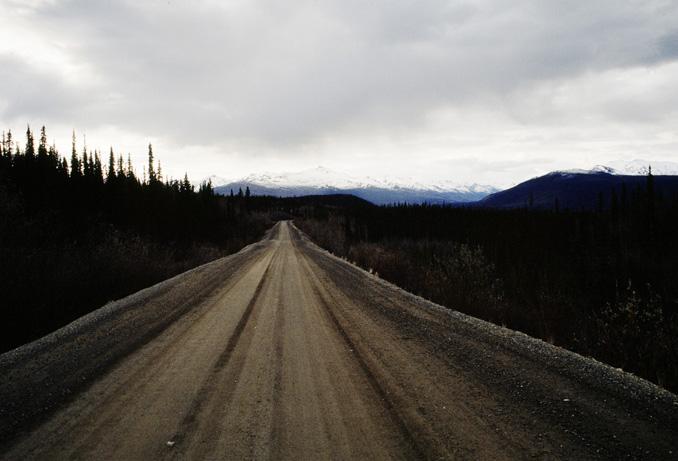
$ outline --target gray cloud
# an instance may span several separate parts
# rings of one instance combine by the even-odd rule
[[[626,94],[623,87],[634,83],[609,77],[610,72],[666,66],[678,58],[678,5],[665,1],[481,1],[471,2],[427,1],[303,1],[286,4],[273,1],[187,2],[167,1],[35,1],[33,8],[6,1],[5,14],[19,30],[56,47],[64,60],[83,66],[78,79],[37,68],[20,50],[2,58],[0,76],[4,105],[2,116],[6,121],[42,118],[46,112],[75,126],[113,125],[133,133],[161,138],[178,148],[198,144],[252,152],[272,148],[293,159],[330,140],[355,144],[363,139],[431,136],[431,118],[441,111],[486,112],[531,131],[553,123],[577,124],[588,118],[611,123],[630,124],[653,120],[653,124],[674,116],[674,109],[661,96],[666,90],[678,94],[676,84],[664,82],[635,94]],[[605,92],[582,98],[587,92]]]

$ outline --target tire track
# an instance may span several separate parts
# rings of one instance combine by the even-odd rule
[[[406,443],[418,459],[435,459],[439,457],[429,453],[420,446],[405,420],[398,411],[394,401],[390,397],[389,393],[372,371],[366,360],[354,342],[343,327],[334,313],[330,304],[324,295],[318,287],[317,280],[313,279],[310,284],[316,299],[322,307],[334,328],[354,357],[368,382],[383,404],[393,424],[398,430]],[[304,261],[307,270],[310,270],[308,263]]]
[[[271,433],[269,438],[272,449],[270,459],[281,459],[280,453],[281,443],[283,436],[283,410],[282,406],[283,376],[284,340],[285,318],[285,308],[283,303],[278,302],[276,305],[276,314],[274,326],[274,336],[273,340],[274,354],[273,358],[274,362],[273,390],[272,397],[272,403],[273,411],[271,429]]]
[[[216,299],[212,300],[190,323],[183,324],[171,341],[154,350],[144,361],[144,366],[140,366],[116,385],[118,389],[125,389],[125,395],[122,399],[118,392],[110,392],[97,407],[104,408],[113,405],[119,410],[126,408],[148,384],[151,377],[167,366],[168,360],[179,350],[184,346],[194,329],[220,302],[220,296],[215,295]],[[72,456],[77,459],[81,458],[86,455],[85,447],[93,445],[93,441],[100,439],[105,436],[108,427],[123,416],[124,411],[117,411],[112,415],[103,419],[98,416],[96,425],[93,430],[74,452]],[[223,293],[238,285],[240,281],[244,279],[251,268],[264,259],[265,254],[260,254],[253,260],[248,262],[247,266],[234,277],[230,279],[225,288],[219,291]],[[168,328],[172,328],[171,324]]]
[[[110,324],[115,326],[122,323],[128,326],[141,319],[142,329],[106,331],[105,336],[96,344],[80,340],[85,336],[81,331],[65,334],[57,346],[43,346],[31,357],[22,359],[22,363],[33,363],[41,361],[47,364],[40,368],[26,371],[31,377],[44,370],[48,372],[48,379],[39,383],[39,387],[51,387],[49,393],[26,392],[26,388],[14,388],[10,385],[1,387],[0,391],[11,393],[3,396],[5,403],[0,403],[0,448],[7,451],[18,442],[22,434],[30,433],[38,428],[40,424],[74,401],[95,383],[136,351],[152,342],[168,328],[211,296],[218,288],[219,279],[223,277],[224,269],[216,270],[211,275],[205,267],[215,262],[187,271],[205,275],[204,288],[186,299],[181,308],[174,309],[161,317],[144,317],[146,311],[154,311],[145,307],[140,309],[145,301],[136,301],[124,310],[105,315],[87,327],[89,337],[95,337]],[[184,273],[169,279],[176,279],[177,283],[160,288],[153,297],[161,298],[187,282]],[[235,261],[252,256],[240,252],[226,257]],[[257,243],[251,246],[250,252],[258,257],[263,248]],[[42,356],[56,353],[63,353],[63,358],[45,360]],[[21,371],[23,365],[13,366]],[[245,264],[249,264],[250,259],[245,259]],[[22,347],[32,347],[33,343]],[[77,341],[76,347],[70,345]]]
[[[233,375],[226,381],[226,387],[221,390],[229,397],[222,403],[230,403],[232,394],[238,377],[241,373],[245,363],[245,356],[239,360],[231,362],[235,350],[249,322],[256,316],[255,308],[265,285],[269,280],[268,276],[272,266],[278,258],[277,250],[269,262],[256,288],[252,297],[234,330],[226,346],[218,357],[208,375],[193,400],[187,412],[182,419],[171,440],[180,448],[176,449],[165,458],[172,459],[180,458],[187,448],[197,429],[198,418],[218,388],[218,384],[222,382],[219,378],[222,371],[232,362],[234,368]]]

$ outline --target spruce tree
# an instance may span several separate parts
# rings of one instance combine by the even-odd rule
[[[87,178],[90,176],[89,161],[88,155],[86,149],[87,148],[83,149],[82,158],[82,171],[83,177]]]
[[[125,169],[123,157],[122,155],[119,155],[117,162],[117,177],[119,178],[123,178],[127,176],[127,170]]]
[[[128,152],[127,161],[127,177],[130,179],[135,179],[135,177],[130,155]],[[122,155],[121,158],[122,160]]]
[[[11,162],[12,156],[12,135],[11,130],[8,130],[7,135],[5,141],[5,156],[9,158]]]
[[[47,149],[47,142],[45,126],[42,126],[41,130],[40,137],[38,152],[38,157],[42,159],[46,158],[48,154]]]
[[[34,140],[33,135],[30,129],[30,126],[27,127],[26,135],[27,139],[26,142],[25,155],[29,160],[33,158],[35,155]]]
[[[94,152],[93,170],[93,174],[95,179],[99,184],[103,184],[104,180],[103,175],[103,170],[101,161],[98,150]]]
[[[148,180],[149,184],[153,184],[155,183],[157,179],[156,174],[154,168],[154,158],[153,153],[152,146],[149,142],[148,151]]]
[[[107,182],[110,182],[115,179],[116,175],[115,168],[115,161],[113,149],[111,146],[109,153],[109,157],[107,175]]]
[[[72,145],[71,160],[70,164],[71,172],[70,174],[71,178],[79,178],[82,174],[81,168],[76,149],[76,138],[75,131],[73,131],[72,136]]]
[[[180,191],[184,193],[188,193],[193,192],[193,188],[188,178],[187,173],[185,173],[184,177],[180,185]]]

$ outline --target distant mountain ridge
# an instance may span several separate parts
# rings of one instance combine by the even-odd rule
[[[442,182],[434,184],[427,184],[399,179],[382,179],[370,177],[357,178],[322,167],[299,171],[300,172],[252,174],[235,181],[227,181],[217,177],[210,177],[217,193],[228,195],[233,190],[236,194],[240,188],[245,191],[248,187],[253,195],[270,195],[284,197],[312,195],[350,194],[379,205],[403,202],[412,203],[464,203],[476,201],[499,189],[493,187],[475,184],[467,185],[460,185],[450,182]]]
[[[651,166],[652,174],[659,176],[674,176],[678,175],[678,162],[668,161],[650,161],[642,159],[636,159],[629,161],[614,161],[609,163],[609,166],[614,170],[615,174],[628,175],[647,175]]]
[[[558,170],[526,181],[502,191],[492,186],[474,184],[462,185],[449,181],[434,183],[425,183],[404,179],[364,177],[359,178],[322,167],[318,167],[296,172],[251,174],[237,180],[229,180],[215,176],[209,177],[217,193],[225,195],[249,188],[253,195],[270,195],[284,197],[316,195],[350,194],[378,205],[397,203],[466,204],[502,208],[512,208],[530,206],[541,208],[553,208],[557,197],[559,207],[573,209],[589,209],[598,206],[599,195],[609,196],[614,187],[619,192],[622,184],[632,187],[643,183],[650,167],[660,190],[666,189],[667,193],[673,193],[673,185],[678,179],[678,162],[636,159],[629,161],[613,161],[607,166],[599,165],[588,170],[582,169]]]
[[[550,209],[556,208],[575,210],[590,210],[598,207],[609,208],[614,191],[620,198],[624,186],[630,194],[638,187],[644,188],[647,182],[647,175],[620,174],[618,170],[607,167],[598,166],[590,170],[574,170],[556,171],[528,180],[508,189],[490,194],[474,205],[495,208],[527,208]],[[667,196],[678,196],[678,175],[664,174],[654,174],[656,168],[652,167],[654,183],[657,194]],[[662,171],[671,171],[666,164]]]

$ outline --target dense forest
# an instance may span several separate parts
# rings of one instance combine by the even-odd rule
[[[24,143],[15,141],[11,132],[3,134],[0,149],[0,279],[2,320],[0,328],[0,353],[45,334],[102,305],[200,264],[238,250],[248,243],[258,240],[273,223],[276,207],[274,198],[252,197],[240,191],[232,197],[222,197],[214,194],[211,184],[203,183],[196,189],[186,177],[180,180],[165,178],[149,144],[148,163],[141,175],[135,171],[129,159],[109,151],[105,160],[100,152],[78,147],[73,135],[72,151],[67,159],[48,143],[44,126],[36,138],[29,127]]]
[[[591,211],[538,210],[529,208],[506,210],[421,205],[377,207],[365,203],[349,207],[321,206],[306,209],[295,222],[322,246],[404,288],[446,306],[529,334],[630,371],[673,390],[678,389],[678,198],[657,191],[651,173],[642,187],[622,188],[621,194],[609,191],[610,203]]]
[[[200,264],[235,251],[260,237],[277,219],[292,219],[320,245],[407,289],[443,305],[527,333],[641,375],[674,391],[678,390],[678,214],[678,198],[658,190],[650,173],[643,185],[609,191],[609,202],[588,211],[525,208],[509,210],[422,205],[376,206],[351,196],[289,198],[255,197],[244,191],[218,196],[208,182],[195,188],[186,176],[180,180],[165,178],[149,144],[147,165],[139,175],[128,159],[109,151],[104,162],[102,154],[74,144],[68,158],[47,144],[44,127],[37,136],[28,128],[25,141],[15,142],[11,133],[3,134],[0,147],[0,283],[2,293],[0,351],[8,350],[47,333],[106,303]]]

